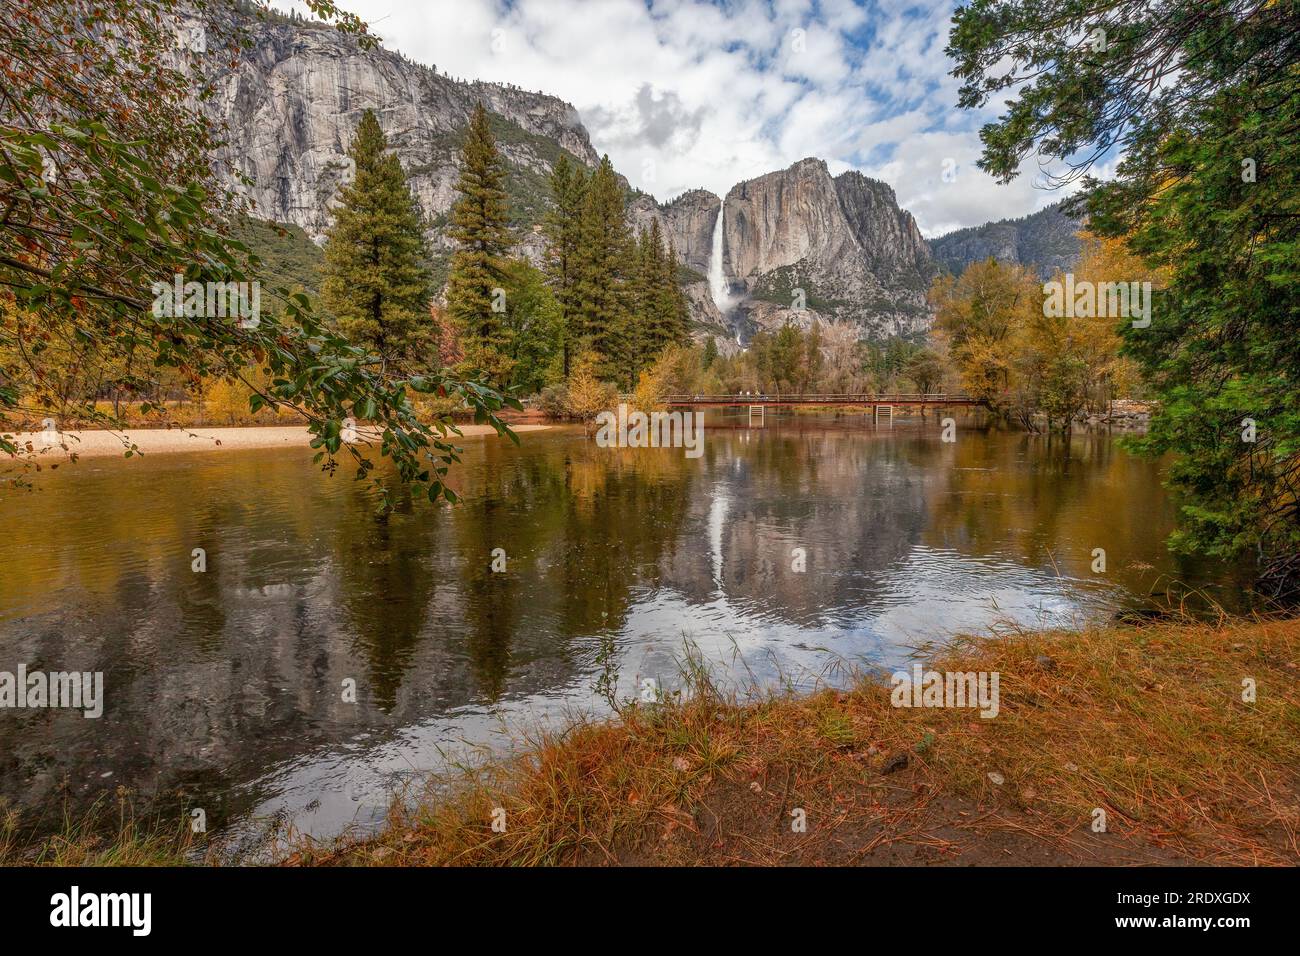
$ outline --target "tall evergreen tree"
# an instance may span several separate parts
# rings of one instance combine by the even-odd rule
[[[635,382],[640,371],[649,364],[655,353],[653,346],[653,314],[657,293],[657,272],[649,230],[641,226],[632,247],[628,294],[629,312],[627,322],[630,332],[630,340],[622,358],[623,364],[619,374],[626,380]]]
[[[702,367],[705,371],[709,370],[718,358],[719,354],[715,336],[709,335],[705,342],[702,359]]]
[[[348,153],[356,166],[353,181],[339,191],[341,203],[326,241],[321,304],[336,317],[340,331],[354,343],[375,351],[385,368],[405,372],[422,370],[433,364],[436,346],[428,321],[431,288],[421,214],[397,157],[386,151],[386,139],[372,110],[364,111]]]
[[[513,364],[504,347],[504,311],[509,308],[505,261],[514,243],[509,227],[507,196],[504,187],[506,172],[490,129],[487,111],[480,102],[474,108],[461,151],[461,174],[455,188],[461,195],[452,209],[448,234],[458,245],[452,257],[447,289],[448,311],[458,330],[467,366],[483,371],[494,385],[508,382]]]
[[[562,340],[560,310],[554,295],[545,283],[543,274],[523,259],[511,259],[506,264],[506,291],[508,306],[504,315],[504,338],[500,347],[514,361],[509,384],[527,394],[536,393],[545,383],[556,353]]]
[[[673,310],[673,316],[670,328],[672,335],[672,342],[680,343],[687,339],[689,331],[689,306],[684,292],[678,278],[678,259],[674,242],[670,236],[666,264],[666,276],[671,294],[670,296]]]
[[[571,163],[563,153],[552,170],[550,185],[553,203],[543,222],[543,234],[547,241],[545,268],[548,283],[559,307],[563,374],[567,379],[578,333],[580,304],[578,289],[578,253],[583,202],[587,184],[587,177],[582,167]]]
[[[578,315],[573,325],[578,337],[587,339],[602,358],[601,374],[626,382],[626,354],[630,347],[627,284],[631,270],[632,248],[626,216],[623,189],[606,154],[585,190],[579,234],[577,280]]]
[[[648,313],[647,346],[652,358],[670,345],[679,344],[685,339],[685,301],[677,281],[677,275],[675,246],[671,242],[666,250],[657,218],[652,223],[648,236],[651,247],[650,262],[652,295]]]

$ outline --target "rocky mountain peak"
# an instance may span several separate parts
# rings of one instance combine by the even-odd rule
[[[727,193],[724,206],[723,272],[739,302],[732,323],[749,332],[789,322],[806,326],[817,320],[849,322],[864,337],[914,333],[927,325],[929,315],[924,296],[934,269],[925,243],[911,216],[898,208],[892,188],[854,172],[832,177],[825,161],[814,157],[800,160],[788,167],[738,184]]]
[[[916,278],[930,276],[934,271],[929,248],[911,214],[899,207],[893,188],[886,183],[869,178],[857,171],[847,171],[834,179],[842,211],[866,257],[873,273],[880,277],[908,282]]]

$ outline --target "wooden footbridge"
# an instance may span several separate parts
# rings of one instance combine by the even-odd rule
[[[769,394],[748,392],[728,395],[686,394],[671,394],[664,397],[663,402],[671,407],[687,408],[730,407],[748,408],[751,424],[756,411],[763,420],[768,407],[863,406],[872,409],[873,422],[879,422],[882,411],[887,410],[889,422],[892,426],[895,406],[918,406],[924,409],[931,406],[969,407],[983,404],[978,400],[967,395],[939,393],[851,393]]]
[[[756,406],[773,407],[853,405],[862,406],[976,406],[981,404],[979,400],[965,395],[952,395],[944,393],[833,393],[789,394],[739,393],[726,395],[688,394],[671,394],[664,397],[665,404],[677,407],[745,407]]]

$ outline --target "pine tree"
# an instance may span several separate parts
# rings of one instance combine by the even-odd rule
[[[427,321],[431,291],[421,214],[397,157],[386,151],[386,140],[373,111],[364,111],[348,153],[356,166],[353,181],[339,191],[340,204],[326,242],[321,304],[336,317],[340,331],[353,342],[374,350],[386,369],[406,373],[432,366],[436,346]]]
[[[631,244],[626,216],[623,190],[606,155],[588,183],[583,202],[577,258],[577,290],[578,312],[572,325],[579,339],[587,339],[604,362],[600,374],[625,381],[629,325],[627,286],[631,262]]]
[[[545,268],[548,283],[559,306],[563,375],[568,378],[574,345],[578,337],[578,316],[580,307],[578,291],[578,252],[582,211],[587,179],[582,167],[571,164],[563,153],[552,170],[550,185],[553,203],[543,222],[543,234],[547,241]]]
[[[449,237],[458,244],[452,257],[447,289],[448,311],[459,332],[467,366],[483,371],[494,385],[507,383],[513,365],[504,344],[504,310],[510,306],[505,291],[505,261],[514,243],[510,232],[504,166],[490,129],[487,111],[480,102],[474,108],[461,151],[461,174],[455,188],[461,195],[451,211]]]
[[[559,307],[552,292],[545,283],[543,274],[523,259],[512,259],[505,264],[508,308],[504,314],[504,338],[501,349],[509,355],[513,363],[509,384],[527,394],[535,393],[545,384],[561,340]]]
[[[639,230],[636,244],[633,292],[632,296],[635,352],[626,370],[633,378],[652,363],[669,346],[681,343],[685,338],[685,299],[677,282],[675,247],[670,243],[666,251],[658,218],[652,220],[649,227]]]
[[[712,334],[705,341],[702,359],[702,367],[705,371],[709,370],[717,359],[719,354],[716,339]]]
[[[628,312],[627,323],[629,338],[619,375],[623,380],[635,382],[641,370],[648,365],[653,356],[653,316],[657,294],[657,271],[649,231],[643,227],[638,229],[632,249],[628,293]]]
[[[689,307],[685,294],[679,281],[677,272],[678,260],[674,242],[670,236],[667,256],[665,264],[667,281],[670,292],[670,300],[672,307],[670,330],[672,343],[681,343],[687,340],[689,329]]]
[[[651,360],[670,345],[679,344],[685,339],[685,300],[677,283],[675,246],[670,242],[668,249],[664,249],[659,223],[657,219],[652,222],[649,238],[652,246],[651,268],[653,272],[652,283],[653,290],[647,339]]]

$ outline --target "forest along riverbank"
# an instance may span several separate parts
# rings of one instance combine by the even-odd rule
[[[332,848],[301,848],[289,862],[363,864],[1065,864],[1204,863],[1243,865],[1297,865],[1300,818],[1300,671],[1300,619],[1103,628],[1074,632],[1025,633],[966,641],[925,669],[948,674],[998,675],[996,717],[973,706],[897,706],[910,696],[885,683],[864,682],[854,690],[741,704],[722,698],[697,674],[687,703],[629,707],[617,721],[590,723],[532,740],[518,757],[452,781],[452,794],[395,814],[392,825],[378,837]]]
[[[62,432],[22,432],[15,435],[20,447],[30,443],[34,452],[58,458],[68,453],[84,457],[122,456],[133,447],[136,454],[162,454],[186,452],[215,452],[242,449],[308,446],[313,436],[305,426],[209,427],[160,429],[129,429],[119,432],[103,430],[78,430]],[[465,424],[458,426],[461,437],[479,437],[497,434],[490,425]],[[547,424],[511,424],[512,430],[520,433],[547,429]],[[372,439],[377,443],[377,436],[371,436],[364,425],[358,428],[360,445]]]

